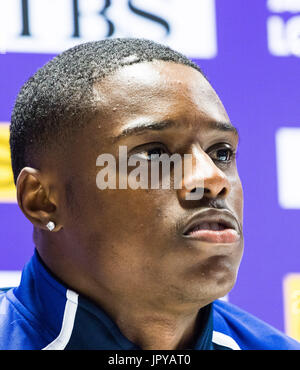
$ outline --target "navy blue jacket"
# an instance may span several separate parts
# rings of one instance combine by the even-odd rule
[[[26,350],[53,349],[91,349],[114,350],[132,350],[140,348],[125,337],[116,325],[101,308],[86,298],[69,289],[56,279],[45,266],[36,252],[24,268],[20,285],[16,288],[0,292],[0,349],[22,349]],[[300,349],[300,344],[272,327],[228,302],[217,300],[202,309],[203,324],[196,343],[193,349],[200,350],[241,349],[268,349],[273,350]]]

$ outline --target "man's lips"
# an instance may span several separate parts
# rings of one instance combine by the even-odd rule
[[[240,238],[240,231],[238,223],[235,217],[231,213],[230,211],[223,209],[213,209],[211,208],[202,210],[192,217],[187,223],[182,232],[183,237],[190,239],[208,242],[213,243],[219,243],[224,244],[237,242]]]

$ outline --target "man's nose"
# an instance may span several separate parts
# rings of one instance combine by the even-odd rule
[[[188,155],[184,161],[184,172],[182,185],[180,190],[178,190],[178,195],[181,200],[198,200],[204,197],[214,199],[225,199],[230,192],[230,183],[226,175],[217,165],[208,154],[204,152],[201,148],[196,148]]]

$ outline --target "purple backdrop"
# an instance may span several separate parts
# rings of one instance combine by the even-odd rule
[[[300,247],[298,239],[300,226],[300,207],[286,209],[281,207],[278,200],[276,143],[275,138],[277,130],[282,127],[300,127],[300,103],[299,99],[300,73],[300,60],[294,45],[294,53],[280,56],[270,52],[267,24],[270,17],[276,15],[286,22],[292,17],[300,16],[300,10],[292,12],[272,12],[266,1],[216,0],[217,54],[214,58],[196,60],[209,78],[222,100],[234,125],[238,128],[241,137],[238,158],[238,165],[244,189],[244,216],[245,250],[237,284],[229,295],[229,300],[278,328],[284,331],[284,311],[282,287],[284,275],[293,272],[300,272]],[[1,224],[0,241],[0,270],[19,270],[32,254],[33,249],[31,225],[22,214],[16,204],[0,203],[0,220]],[[49,54],[10,53],[0,55],[0,121],[9,121],[14,100],[17,92],[26,79],[53,56]],[[296,39],[300,37],[300,28]],[[197,43],[197,34],[193,38]],[[299,172],[299,165],[294,170]]]

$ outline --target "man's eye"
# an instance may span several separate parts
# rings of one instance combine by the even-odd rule
[[[210,154],[211,158],[216,161],[221,162],[229,162],[233,159],[235,154],[233,150],[229,148],[222,148],[214,150]]]
[[[145,148],[144,150],[140,150],[135,153],[134,155],[142,158],[146,160],[153,160],[158,159],[158,157],[162,155],[168,153],[168,152],[164,147],[158,146],[152,146],[154,147]]]
[[[159,156],[166,153],[166,149],[165,151],[162,147],[153,147],[155,148],[150,148],[142,153],[142,154],[145,158],[146,159],[151,160],[155,160]]]
[[[159,155],[159,156],[167,152],[162,148],[160,147],[155,147],[157,148],[153,148],[146,151],[145,154],[146,152],[148,156],[150,159],[152,155]]]

